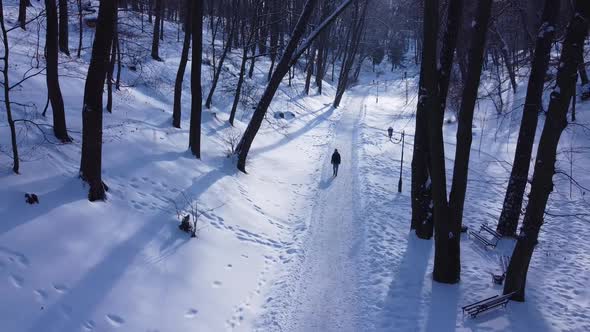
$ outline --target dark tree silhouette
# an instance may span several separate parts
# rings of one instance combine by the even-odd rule
[[[191,116],[189,134],[189,146],[193,155],[200,160],[201,154],[201,126],[202,104],[201,70],[202,54],[202,31],[203,9],[203,0],[196,0],[193,2],[192,19],[192,53],[191,76]]]
[[[109,66],[109,58],[113,37],[117,6],[115,0],[101,0],[97,20],[95,38],[93,43],[92,54],[84,91],[84,101],[82,113],[83,130],[82,137],[82,152],[80,168],[80,178],[90,185],[88,199],[93,201],[106,199],[107,186],[103,183],[101,174],[102,164],[102,137],[103,89]]]
[[[545,76],[548,66],[551,48],[555,33],[561,0],[546,0],[544,6],[542,24],[537,38],[532,65],[523,112],[512,169],[497,229],[499,233],[505,236],[514,236],[516,232],[522,206],[523,198],[527,182],[538,119],[538,114],[542,105],[542,98]]]
[[[68,31],[69,27],[68,18],[68,7],[67,0],[59,0],[59,50],[65,54],[69,56],[70,55],[69,48],[69,35]],[[54,0],[52,0],[53,5],[55,5]]]
[[[58,18],[55,0],[45,0],[47,22],[46,35],[46,54],[47,70],[46,80],[49,100],[50,100],[53,113],[53,128],[55,136],[64,143],[70,141],[67,131],[64,106],[64,103],[59,83],[58,66]]]
[[[176,129],[181,127],[181,107],[182,89],[185,71],[188,60],[188,55],[191,41],[192,17],[192,0],[186,0],[185,27],[185,32],[180,62],[175,81],[173,110],[173,125]]]
[[[549,196],[554,186],[552,179],[555,172],[557,149],[561,134],[567,125],[567,114],[570,102],[575,93],[576,75],[580,61],[580,50],[584,45],[584,41],[588,33],[590,14],[590,2],[585,0],[575,0],[574,16],[568,25],[559,64],[556,86],[552,91],[546,118],[538,147],[530,194],[521,232],[519,236],[508,268],[504,290],[504,294],[516,292],[511,299],[518,301],[524,301],[527,274],[534,249],[538,242],[538,236],[544,220],[545,210]]]

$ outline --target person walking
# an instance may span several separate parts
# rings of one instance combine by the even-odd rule
[[[333,176],[336,177],[338,173],[338,169],[341,162],[341,157],[337,149],[335,149],[332,155],[331,159],[331,163],[333,166]]]
[[[393,128],[390,126],[387,131],[388,131],[388,136],[390,140],[392,140]]]

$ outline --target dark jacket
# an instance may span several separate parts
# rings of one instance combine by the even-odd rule
[[[341,158],[340,154],[336,151],[332,154],[331,161],[331,163],[334,164],[340,164],[341,162]]]

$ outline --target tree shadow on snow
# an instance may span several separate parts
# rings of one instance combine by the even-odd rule
[[[432,250],[432,241],[419,240],[412,232],[408,237],[407,246],[398,271],[395,274],[387,295],[384,301],[381,312],[377,318],[377,329],[383,331],[403,330],[408,331],[415,331],[421,328],[420,323],[424,314],[420,311],[424,305],[422,292],[424,292],[425,284],[431,282],[427,274],[427,269]]]
[[[257,153],[262,153],[270,151],[283,146],[293,140],[293,139],[303,135],[316,127],[323,122],[329,119],[334,112],[335,108],[331,106],[326,106],[315,112],[312,114],[323,112],[318,115],[311,121],[307,122],[304,126],[294,132],[288,134],[278,141],[274,143],[261,147],[252,150]]]
[[[83,275],[81,279],[57,301],[47,308],[28,330],[30,332],[49,332],[78,331],[87,320],[91,319],[96,308],[110,292],[127,270],[133,267],[133,263],[146,247],[157,237],[164,237],[160,248],[160,254],[154,261],[162,260],[176,252],[186,241],[178,241],[179,235],[170,229],[164,230],[172,224],[176,227],[175,217],[169,211],[163,211],[137,228],[136,232],[127,239],[115,245],[106,256]],[[210,187],[223,177],[229,174],[221,169],[215,169],[200,177],[194,178],[191,186],[184,191],[195,200]],[[184,202],[184,196],[181,192],[174,201]],[[67,318],[64,314],[64,308],[69,308]]]

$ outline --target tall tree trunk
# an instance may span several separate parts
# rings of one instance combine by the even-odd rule
[[[247,50],[248,49],[244,48],[242,58],[239,76],[233,103],[232,108],[230,114],[229,122],[233,127],[236,113],[241,94],[241,91],[244,79],[246,67],[247,57]]]
[[[155,21],[153,31],[153,35],[151,52],[151,56],[154,60],[161,61],[161,59],[159,56],[159,45],[160,25],[160,21],[162,18],[162,0],[155,0]],[[200,1],[202,0],[195,0]]]
[[[107,111],[112,114],[113,96],[112,92],[113,88],[113,76],[115,67],[117,51],[118,29],[118,9],[115,9],[116,13],[115,14],[115,21],[113,22],[114,26],[113,31],[114,31],[112,44],[111,49],[112,49],[109,67],[107,74]]]
[[[186,0],[185,28],[185,32],[181,57],[178,71],[177,72],[174,91],[173,118],[173,125],[176,129],[181,127],[181,107],[182,89],[185,71],[188,60],[188,55],[190,47],[192,24],[192,6],[193,0]]]
[[[499,233],[505,236],[515,236],[522,206],[523,198],[527,182],[538,119],[538,114],[541,110],[543,89],[550,56],[551,46],[555,33],[561,0],[545,0],[543,15],[543,22],[537,37],[527,91],[513,165],[497,229]]]
[[[352,34],[350,38],[350,43],[348,47],[346,47],[344,57],[337,87],[335,99],[333,103],[333,107],[338,107],[349,84],[349,75],[353,65],[355,57],[356,57],[362,36],[362,32],[364,28],[364,23],[366,16],[367,4],[366,1],[360,14],[358,7],[351,25]]]
[[[422,84],[423,89],[422,94],[421,107],[416,111],[427,112],[421,116],[426,118],[427,133],[422,133],[428,136],[429,164],[432,186],[434,228],[435,234],[435,253],[433,275],[433,281],[445,283],[456,283],[459,279],[459,272],[456,268],[457,264],[453,261],[456,257],[451,256],[451,242],[455,234],[451,232],[451,228],[449,224],[444,150],[444,145],[442,131],[442,117],[438,99],[438,76],[436,55],[438,28],[438,0],[424,2],[424,17],[429,19],[424,19],[422,51]]]
[[[452,184],[449,201],[449,232],[447,236],[449,244],[447,253],[449,262],[449,269],[451,274],[455,273],[456,281],[460,275],[460,237],[464,205],[467,187],[468,171],[472,139],[472,132],[473,116],[479,87],[486,41],[486,36],[493,0],[479,0],[476,19],[472,25],[472,37],[468,58],[468,69],[463,92],[458,123],[455,157]]]
[[[230,114],[229,121],[230,125],[234,126],[234,122],[237,109],[241,94],[241,90],[246,72],[247,57],[249,45],[252,41],[255,33],[256,28],[251,31],[247,39],[245,35],[246,27],[246,23],[244,20],[241,26],[241,33],[243,41],[242,57],[236,90]],[[256,14],[254,14],[252,25],[256,26],[257,24]]]
[[[415,141],[419,142],[417,152],[423,154],[418,158],[412,161],[412,166],[416,171],[416,175],[412,174],[412,194],[414,197],[412,200],[412,220],[411,229],[415,229],[416,233],[419,238],[427,239],[431,238],[433,233],[432,206],[432,197],[428,167],[428,149],[424,146],[428,144],[424,139],[426,135],[424,124],[417,131],[420,137]],[[438,92],[439,96],[438,101],[440,106],[439,115],[444,116],[454,55],[456,47],[460,27],[462,20],[463,0],[451,0],[448,7],[446,27],[443,39],[440,57],[440,67],[438,71]],[[451,241],[452,246],[458,245],[458,241]]]
[[[82,0],[77,0],[78,8],[79,28],[79,40],[77,52],[77,57],[80,58],[81,56],[81,51],[83,44],[83,17],[82,4]]]
[[[326,28],[320,35],[317,45],[318,52],[317,56],[316,65],[316,77],[315,81],[318,88],[318,92],[321,96],[323,85],[323,80],[326,70],[325,71],[326,63],[327,49],[326,44],[327,44],[330,32],[330,28]],[[324,1],[321,5],[321,14],[320,21],[324,20],[329,14],[331,5],[331,1]]]
[[[314,61],[316,50],[314,47],[311,51],[310,55],[308,57],[308,62],[306,68],[306,77],[304,89],[306,95],[309,95],[311,80],[313,73]]]
[[[53,128],[55,136],[63,142],[68,142],[70,139],[67,133],[64,105],[59,83],[58,66],[58,18],[55,0],[45,0],[47,22],[46,35],[46,56],[47,70],[46,80],[49,100],[50,100],[53,113]]]
[[[279,19],[280,21],[279,5],[283,2],[275,1],[271,1],[272,6],[270,9],[270,50],[269,48],[271,63],[268,74],[268,80],[270,81],[274,68],[279,49]]]
[[[196,0],[193,4],[192,41],[192,47],[191,82],[191,94],[192,98],[191,105],[191,117],[189,135],[189,146],[193,155],[200,160],[201,154],[201,126],[202,104],[201,70],[202,54],[202,31],[203,9],[203,0]]]
[[[19,3],[19,9],[18,22],[21,29],[26,30],[26,14],[27,0],[20,0]]]
[[[69,36],[68,7],[67,0],[59,0],[59,50],[65,54],[69,56],[70,55],[69,48]]]
[[[514,93],[516,93],[517,86],[516,79],[516,74],[511,59],[510,55],[508,53],[508,46],[502,37],[496,26],[495,22],[492,22],[490,29],[490,31],[496,42],[497,43],[510,79],[511,85]]]
[[[236,28],[235,27],[237,21],[235,18],[231,24],[230,32],[227,38],[227,41],[218,63],[217,68],[212,82],[211,87],[206,100],[206,109],[210,109],[211,107],[213,95],[217,85],[219,78],[221,74],[222,67],[228,52],[230,48],[232,43],[231,41],[235,33]]]
[[[102,200],[106,198],[106,187],[102,180],[101,172],[102,158],[102,124],[103,90],[105,79],[109,66],[109,58],[116,14],[116,0],[101,0],[99,8],[95,37],[92,50],[92,55],[85,86],[82,116],[83,125],[82,142],[82,151],[80,171],[80,177],[90,185],[88,197],[90,201]]]
[[[3,62],[3,66],[2,71],[3,75],[4,101],[7,117],[7,121],[9,125],[13,158],[13,172],[19,175],[19,157],[16,136],[15,122],[12,117],[10,97],[9,71],[9,48],[7,32],[4,19],[3,2],[0,0],[0,28],[2,32],[2,40],[4,49],[4,53],[1,59]]]
[[[539,143],[530,194],[521,232],[519,236],[508,268],[504,290],[504,294],[516,292],[512,299],[518,301],[524,301],[527,274],[534,249],[538,241],[538,237],[543,221],[548,198],[554,187],[552,179],[555,172],[555,166],[557,150],[560,137],[567,124],[567,115],[569,103],[575,92],[575,79],[580,59],[579,53],[584,44],[584,40],[588,32],[590,13],[590,2],[583,0],[576,0],[574,15],[568,26],[558,69],[556,86],[552,92],[546,119]]]

